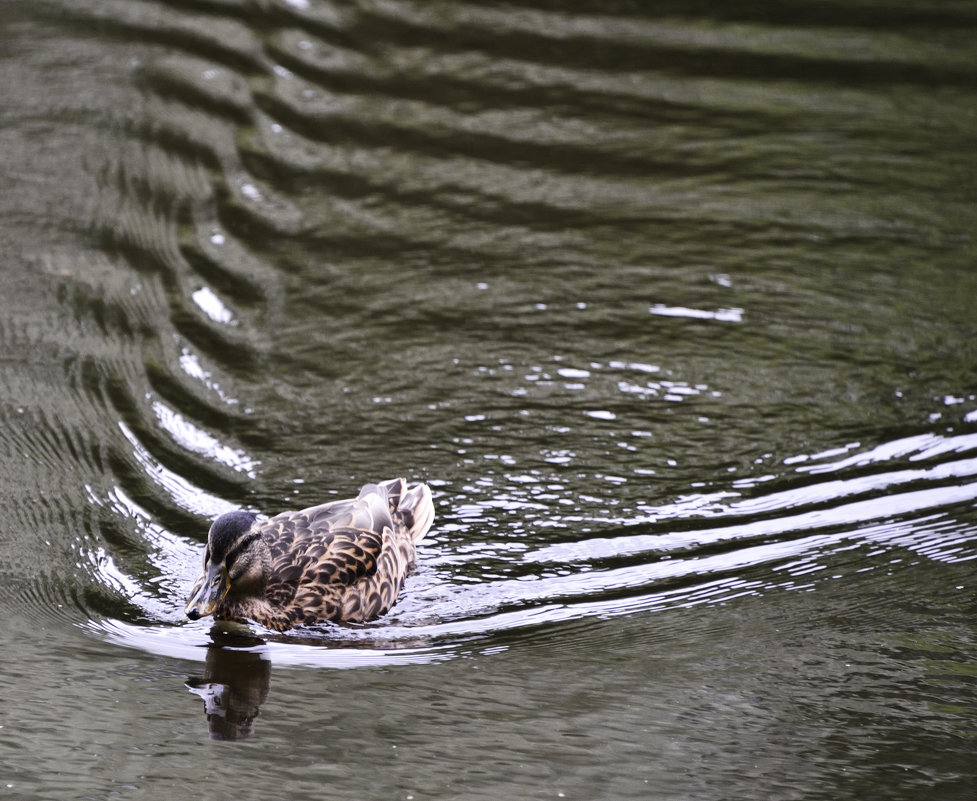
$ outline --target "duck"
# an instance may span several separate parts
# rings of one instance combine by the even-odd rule
[[[434,524],[434,506],[429,485],[420,482],[409,487],[404,477],[363,485],[356,498],[333,501],[298,511],[285,511],[265,520],[240,509],[219,515],[209,529],[202,572],[193,586],[184,612],[191,621],[212,615],[216,621],[258,625],[277,632],[330,621],[337,623],[363,623],[382,616],[396,603],[405,578],[416,562],[416,546]]]

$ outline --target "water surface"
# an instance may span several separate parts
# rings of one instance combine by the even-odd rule
[[[977,504],[977,167],[977,11],[968,4],[805,4],[471,3],[121,0],[12,2],[0,18],[2,292],[0,296],[0,604],[3,646],[0,783],[14,798],[149,798],[253,792],[264,798],[970,798],[974,792]],[[233,507],[273,513],[355,493],[361,484],[398,475],[431,483],[439,515],[398,606],[374,624],[260,636],[222,635],[181,615],[211,517]]]

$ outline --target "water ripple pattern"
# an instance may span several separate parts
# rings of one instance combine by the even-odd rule
[[[91,41],[112,54],[98,69],[124,70],[90,115],[66,90],[58,109],[84,152],[84,181],[46,222],[74,245],[46,248],[37,261],[58,307],[42,331],[14,313],[0,322],[0,344],[16,352],[46,342],[59,368],[6,397],[2,443],[8,458],[22,454],[62,490],[60,500],[25,508],[20,522],[29,530],[69,528],[39,584],[36,564],[13,565],[16,603],[34,617],[56,614],[111,642],[198,660],[208,627],[184,622],[182,610],[211,517],[239,506],[266,513],[309,505],[401,473],[434,487],[439,518],[399,606],[378,623],[268,638],[266,657],[284,664],[342,667],[439,661],[474,651],[489,654],[552,636],[586,646],[589,621],[821,591],[874,574],[910,575],[921,563],[958,564],[977,558],[977,383],[974,379],[975,92],[974,13],[959,4],[934,9],[921,28],[909,8],[814,3],[775,13],[692,4],[579,3],[573,12],[548,2],[496,3],[84,0],[60,8],[47,24],[80,49]],[[30,387],[66,386],[55,398]]]

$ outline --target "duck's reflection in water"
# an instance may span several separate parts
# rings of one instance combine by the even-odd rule
[[[202,676],[187,678],[185,686],[203,699],[211,737],[218,740],[242,740],[252,735],[259,708],[268,698],[272,663],[268,646],[312,648],[321,659],[316,663],[333,668],[348,668],[382,664],[428,663],[451,658],[456,654],[452,647],[438,647],[436,640],[423,634],[395,639],[357,637],[353,640],[343,640],[338,633],[350,629],[327,622],[320,631],[310,628],[297,634],[272,636],[268,639],[260,637],[246,625],[222,621],[210,630],[211,643],[208,647]]]
[[[271,664],[258,650],[245,650],[264,643],[261,639],[249,634],[225,631],[215,627],[211,632],[213,643],[208,648],[202,677],[189,677],[186,683],[187,689],[203,698],[211,738],[217,740],[240,740],[251,736],[261,704],[267,699],[270,684]]]

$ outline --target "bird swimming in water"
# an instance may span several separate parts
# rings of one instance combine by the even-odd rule
[[[434,507],[429,487],[421,482],[409,488],[403,478],[365,485],[355,499],[340,500],[298,511],[284,512],[262,522],[243,510],[219,515],[209,530],[202,575],[196,581],[185,609],[191,621],[212,614],[217,621],[252,622],[276,631],[327,621],[364,623],[385,613],[396,603],[404,578],[415,562],[415,544],[423,538],[433,523]]]

